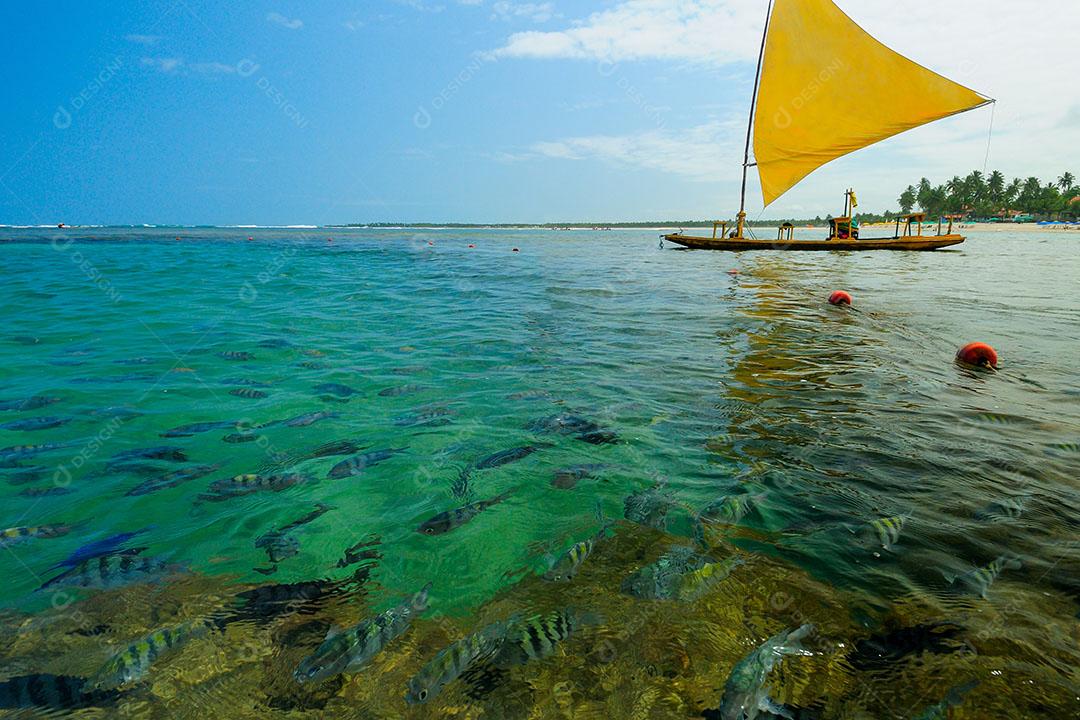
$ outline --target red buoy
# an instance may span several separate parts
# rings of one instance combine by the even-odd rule
[[[427,245],[430,246],[434,246],[434,242],[432,241],[428,241]]]
[[[739,271],[735,269],[727,270],[727,274],[734,276],[739,274]]]
[[[248,236],[247,239],[248,241],[252,241],[253,239],[253,237],[252,236]]]
[[[828,300],[829,303],[836,306],[843,305],[852,305],[852,299],[849,293],[840,290],[832,292]]]
[[[956,362],[966,365],[980,367],[988,367],[993,369],[997,369],[998,360],[996,351],[992,347],[985,343],[979,342],[974,342],[963,346],[957,353],[956,358]]]
[[[468,248],[475,248],[475,244],[468,244]]]

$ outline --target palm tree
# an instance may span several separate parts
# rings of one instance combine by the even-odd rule
[[[909,185],[907,189],[901,194],[898,200],[902,214],[910,214],[917,198],[917,192],[915,187]]]
[[[1017,200],[1021,210],[1030,213],[1038,212],[1041,206],[1042,192],[1042,185],[1037,177],[1032,176],[1026,179],[1023,183]]]
[[[925,212],[929,211],[928,205],[933,188],[933,187],[929,180],[924,177],[920,181],[917,187],[916,196],[919,207]]]
[[[1022,181],[1019,179],[1013,179],[1005,189],[1003,198],[1007,211],[1012,211],[1021,191]]]
[[[997,212],[1000,211],[1005,187],[1005,176],[1000,171],[996,170],[991,173],[987,182],[987,189],[991,203],[995,206],[993,211]]]
[[[955,176],[945,184],[946,195],[944,205],[944,209],[950,213],[954,213],[962,209],[964,205],[964,195],[965,185],[964,180],[957,176]]]
[[[1057,184],[1062,193],[1069,194],[1075,186],[1075,177],[1070,172],[1066,171],[1063,175],[1058,178]]]
[[[985,195],[985,183],[983,173],[979,171],[974,171],[965,179],[965,188],[970,200],[977,202]]]

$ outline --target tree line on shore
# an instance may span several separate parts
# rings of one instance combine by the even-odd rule
[[[1073,218],[1080,217],[1080,188],[1073,173],[1065,172],[1056,179],[1044,183],[1037,177],[1007,179],[1003,173],[996,170],[987,175],[977,170],[962,178],[957,176],[943,184],[934,186],[928,178],[922,178],[918,184],[908,186],[897,199],[902,213],[911,213],[916,206],[931,217],[946,215],[961,215],[982,219],[999,218],[1006,219],[1019,214],[1052,219]]]

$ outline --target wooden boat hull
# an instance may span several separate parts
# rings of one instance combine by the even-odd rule
[[[965,241],[965,237],[960,235],[919,236],[881,238],[870,238],[855,240],[801,240],[781,241],[769,239],[695,237],[678,234],[663,235],[663,240],[691,249],[727,250],[732,251],[755,250],[845,251],[886,250],[902,250],[917,251],[934,250],[959,244]]]

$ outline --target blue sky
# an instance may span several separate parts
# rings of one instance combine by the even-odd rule
[[[764,4],[763,0],[615,0],[525,3],[502,0],[388,0],[221,4],[191,0],[104,3],[3,4],[5,112],[0,117],[0,223],[313,224],[382,221],[484,221],[637,220],[731,215],[737,207],[741,143]],[[960,0],[944,9],[929,1],[841,0],[840,5],[875,35],[914,58],[998,99],[990,164],[1012,174],[1058,176],[1071,150],[1080,145],[1080,102],[1075,89],[1075,38],[1080,32],[1078,4],[1062,2],[1038,17],[1009,18],[1016,2],[986,13],[984,1]],[[990,112],[984,109],[919,130],[830,165],[764,212],[765,217],[834,213],[844,186],[855,184],[865,209],[891,208],[901,187],[925,174],[939,181],[983,166]],[[755,185],[750,206],[752,217],[762,210]]]

